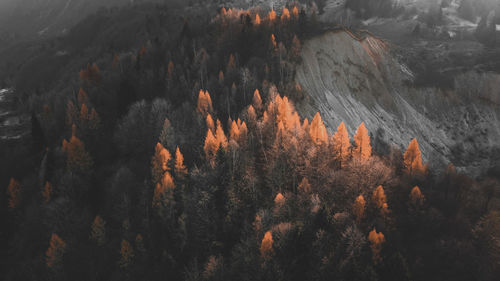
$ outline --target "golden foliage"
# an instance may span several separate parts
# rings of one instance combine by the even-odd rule
[[[50,201],[52,194],[52,186],[47,180],[43,188],[42,195],[44,199],[44,203],[48,203]]]
[[[292,9],[292,14],[295,19],[298,19],[299,17],[299,12],[297,6],[294,6],[293,11]]]
[[[252,101],[252,105],[254,109],[261,110],[262,108],[262,101],[260,93],[258,89],[257,88],[254,92]]]
[[[90,239],[96,242],[98,246],[102,246],[104,244],[105,240],[105,222],[100,216],[96,216],[91,226],[91,228]]]
[[[328,137],[327,133],[326,128],[322,120],[320,113],[318,111],[314,117],[309,127],[309,134],[314,143],[318,145],[321,144],[326,144],[328,141]]]
[[[152,203],[153,206],[158,207],[159,207],[167,203],[168,203],[168,196],[169,196],[168,192],[170,192],[175,186],[173,179],[170,173],[169,172],[165,172],[160,182],[156,184],[156,186],[154,192]]]
[[[362,159],[366,160],[370,159],[372,151],[371,145],[370,142],[370,138],[368,134],[368,130],[366,128],[364,124],[364,122],[362,122],[358,128],[354,138],[355,147],[353,149],[353,157]]]
[[[79,170],[85,170],[92,165],[92,161],[89,154],[86,151],[83,142],[74,135],[70,139],[70,141],[63,140],[63,145],[62,150],[66,155],[66,160],[67,166],[70,170],[74,171]]]
[[[417,206],[421,206],[424,204],[425,198],[420,189],[418,186],[413,187],[413,188],[410,193],[410,200],[412,203],[413,204]]]
[[[410,143],[407,150],[406,151],[403,156],[404,156],[404,164],[407,172],[412,175],[418,174],[422,174],[426,171],[422,163],[421,151],[420,151],[418,142],[416,138],[414,138]]]
[[[170,170],[169,163],[172,157],[169,151],[165,148],[163,146],[159,141],[156,145],[155,149],[155,153],[152,158],[151,162],[152,168],[152,175],[153,183],[158,183],[162,178],[165,172],[169,171]]]
[[[286,200],[284,196],[283,197],[282,193],[278,193],[275,197],[274,200],[275,206],[279,207],[283,206]]]
[[[380,254],[382,249],[382,245],[385,241],[385,238],[383,233],[381,232],[377,233],[376,229],[374,227],[373,230],[369,233],[368,240],[369,240],[371,244],[370,246],[372,250],[372,256],[374,264],[376,264],[381,261],[381,257]]]
[[[383,208],[384,203],[386,203],[386,197],[385,192],[381,184],[373,191],[372,197],[372,201],[375,206],[380,209]]]
[[[257,15],[256,13],[255,22],[254,21],[255,25],[260,25],[261,23],[261,19],[258,13]]]
[[[208,129],[204,144],[204,150],[207,161],[208,160],[212,163],[215,159],[216,154],[219,147],[217,140],[214,135],[210,129]]]
[[[20,185],[18,181],[11,177],[7,190],[9,197],[8,202],[8,206],[10,209],[14,209],[19,205],[20,201]]]
[[[261,256],[264,258],[269,258],[272,256],[273,252],[273,239],[271,231],[267,231],[264,236],[261,243],[260,250]]]
[[[286,8],[284,8],[282,12],[281,19],[282,23],[283,22],[289,21],[291,17],[290,15],[290,11]]]
[[[80,89],[77,95],[77,99],[79,104],[81,105],[88,102],[88,96],[86,92],[81,88]]]
[[[62,258],[65,252],[66,248],[66,244],[57,234],[53,233],[51,237],[49,247],[46,252],[46,263],[49,268],[55,268],[59,266],[62,261]]]
[[[356,199],[354,204],[353,207],[353,211],[355,215],[356,219],[356,220],[359,224],[364,216],[364,215],[366,204],[366,202],[363,196],[361,195],[359,195]]]
[[[177,146],[175,154],[175,175],[178,177],[183,178],[188,172],[187,168],[184,164],[184,158],[178,146]]]
[[[333,146],[333,151],[335,155],[336,160],[340,163],[341,168],[345,166],[348,159],[349,159],[351,143],[350,142],[348,133],[346,128],[344,122],[341,122],[337,129],[337,130],[333,136],[332,144]]]
[[[209,92],[207,91],[200,90],[199,92],[197,104],[197,112],[201,114],[202,116],[206,116],[208,114],[213,111],[212,105],[212,101]]]
[[[275,35],[273,34],[271,34],[271,48],[274,50],[276,50],[278,45],[276,39]]]
[[[134,254],[133,249],[130,243],[126,240],[122,240],[121,244],[120,255],[121,253],[121,258],[119,264],[121,268],[125,268],[131,265]]]
[[[220,145],[223,149],[227,149],[228,141],[223,129],[220,121],[218,120],[217,119],[217,124],[215,136],[218,146],[219,147]]]
[[[213,132],[215,132],[215,125],[212,117],[211,114],[207,114],[206,120],[206,124],[207,128]]]
[[[268,15],[268,18],[270,22],[271,22],[275,21],[277,16],[275,11],[274,10],[274,9],[270,11]]]

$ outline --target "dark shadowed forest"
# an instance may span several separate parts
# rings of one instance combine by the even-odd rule
[[[272,10],[261,8],[241,9],[194,5],[185,10],[166,4],[140,4],[100,9],[73,26],[64,36],[50,37],[35,43],[27,41],[2,50],[0,68],[3,85],[12,87],[28,128],[24,138],[1,140],[0,207],[0,280],[426,280],[496,280],[500,273],[500,245],[499,176],[492,170],[476,178],[457,171],[452,163],[441,169],[424,162],[417,135],[403,148],[391,143],[377,143],[374,130],[363,123],[351,135],[343,122],[328,131],[319,112],[311,117],[301,113],[298,106],[309,100],[307,89],[295,80],[296,68],[300,63],[303,43],[329,27],[317,19],[318,6],[294,2]],[[361,7],[359,1],[350,1],[351,9],[366,18],[402,12],[392,6]],[[334,29],[358,36],[358,30],[338,25]]]

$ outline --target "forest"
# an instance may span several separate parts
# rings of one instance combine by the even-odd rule
[[[223,8],[212,13],[188,18],[177,17],[165,4],[137,6],[137,25],[119,31],[129,37],[112,37],[107,33],[92,32],[98,26],[107,24],[110,31],[122,17],[130,17],[131,7],[101,10],[74,27],[67,37],[48,41],[45,47],[64,46],[78,55],[76,60],[64,62],[67,68],[32,76],[28,71],[20,74],[41,80],[17,89],[31,115],[31,137],[21,146],[1,148],[5,160],[0,180],[5,191],[0,193],[1,243],[0,277],[5,280],[495,280],[500,275],[499,210],[493,206],[498,179],[492,176],[475,179],[458,172],[451,162],[445,170],[435,170],[425,163],[416,137],[403,149],[388,143],[389,151],[376,151],[371,129],[362,124],[350,135],[343,122],[334,130],[327,130],[319,112],[313,116],[301,116],[296,106],[307,99],[307,90],[295,81],[295,66],[301,62],[301,43],[323,30],[313,9],[295,3],[270,11],[258,8],[247,10]],[[42,57],[36,64],[48,64]]]

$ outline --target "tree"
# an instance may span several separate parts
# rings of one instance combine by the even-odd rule
[[[359,224],[364,216],[364,215],[366,204],[366,202],[363,196],[361,195],[359,195],[356,199],[354,205],[353,204],[353,209],[356,219],[356,220]]]
[[[208,129],[203,148],[205,153],[206,158],[212,165],[214,162],[217,151],[219,147],[217,140],[214,135],[210,129]]]
[[[203,116],[205,116],[213,111],[212,102],[209,92],[207,91],[200,90],[199,92],[197,104],[197,112],[201,114]]]
[[[215,136],[218,146],[218,147],[220,146],[225,150],[227,147],[228,143],[227,138],[225,134],[220,121],[218,119],[217,122],[217,126]]]
[[[160,207],[167,204],[169,200],[171,193],[171,192],[175,187],[175,185],[172,177],[170,173],[169,172],[165,172],[161,181],[157,183],[155,188],[153,197],[152,204],[155,207]]]
[[[278,193],[275,198],[274,200],[275,206],[280,207],[284,205],[285,201],[286,201],[284,195],[283,197],[282,193]]]
[[[327,133],[326,128],[322,120],[320,113],[318,111],[314,117],[309,127],[309,135],[315,144],[324,144],[328,142],[328,137]]]
[[[260,111],[262,108],[262,101],[259,90],[257,89],[256,89],[253,96],[252,103],[253,108]]]
[[[290,14],[289,10],[287,8],[283,8],[282,14],[281,16],[281,20],[284,24],[287,21],[289,21],[291,17]]]
[[[255,25],[260,25],[261,23],[261,19],[258,13],[257,15],[256,13],[255,22],[254,21]]]
[[[382,216],[386,214],[388,210],[388,206],[386,200],[387,200],[384,189],[383,189],[382,185],[379,185],[373,192],[372,197],[372,201],[376,208],[380,210]]]
[[[292,14],[295,20],[297,20],[299,17],[299,12],[297,6],[294,6],[292,12]]]
[[[134,252],[132,247],[130,243],[126,240],[122,240],[121,245],[120,251],[121,257],[119,264],[121,268],[126,268],[130,266],[132,262],[134,256]]]
[[[366,128],[364,124],[364,122],[362,122],[358,128],[354,138],[355,147],[353,149],[353,157],[360,159],[368,160],[371,156],[372,150],[370,142],[370,138],[368,134],[368,130]]]
[[[51,237],[49,247],[46,252],[46,263],[49,268],[54,269],[60,266],[62,261],[63,255],[65,254],[66,248],[66,244],[57,234],[53,233]]]
[[[43,188],[42,195],[44,199],[44,203],[48,203],[50,201],[52,194],[52,186],[47,180]]]
[[[152,168],[152,175],[153,183],[158,183],[163,177],[164,173],[170,170],[169,163],[172,157],[171,156],[170,152],[165,148],[163,146],[159,141],[156,145],[155,149],[155,153],[152,158],[151,162]]]
[[[185,165],[184,164],[184,158],[178,146],[177,146],[176,150],[175,159],[175,166],[174,171],[176,176],[180,178],[183,178],[186,174],[187,176],[188,171]]]
[[[19,205],[20,201],[20,185],[18,181],[11,177],[7,190],[9,197],[8,202],[8,206],[10,209],[14,209]]]
[[[268,18],[271,23],[274,22],[277,16],[275,11],[274,10],[273,8],[269,13],[268,16]]]
[[[412,175],[424,173],[425,170],[422,161],[421,153],[419,147],[418,142],[416,138],[414,138],[410,143],[407,150],[406,151],[403,156],[404,162],[405,167],[407,172]]]
[[[336,161],[338,162],[341,168],[345,166],[349,158],[350,152],[350,148],[351,146],[348,133],[346,128],[344,122],[341,122],[337,129],[337,130],[333,136],[333,140],[332,143]]]
[[[372,256],[374,264],[380,263],[381,259],[381,258],[380,254],[382,249],[382,245],[385,241],[385,238],[383,233],[381,232],[377,233],[376,229],[374,227],[373,230],[369,233],[368,240],[369,240],[371,244],[370,246],[372,250]]]
[[[84,171],[91,167],[92,163],[92,159],[85,149],[83,142],[73,134],[69,141],[63,140],[62,150],[66,155],[66,163],[69,170],[73,171]]]
[[[423,194],[421,192],[418,186],[415,186],[411,191],[410,196],[410,200],[413,205],[418,206],[422,206],[425,200],[425,198]]]
[[[264,236],[261,243],[260,250],[261,256],[265,259],[267,259],[271,257],[273,253],[273,239],[271,231],[267,231]]]
[[[96,242],[98,246],[102,246],[105,242],[105,238],[106,234],[105,227],[106,223],[105,222],[100,216],[96,216],[91,226],[91,228],[90,239]]]

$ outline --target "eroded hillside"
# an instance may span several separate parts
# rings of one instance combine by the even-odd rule
[[[494,90],[500,82],[500,75],[491,73],[479,73],[468,72],[455,78],[455,86],[453,90],[441,90],[433,88],[415,88],[411,86],[414,76],[409,69],[392,55],[392,46],[380,39],[368,34],[355,35],[346,31],[333,31],[305,42],[302,52],[303,63],[297,69],[296,80],[309,92],[310,102],[302,105],[304,111],[312,116],[317,110],[321,112],[330,131],[334,130],[340,122],[344,121],[351,135],[361,122],[365,122],[379,146],[383,143],[393,143],[405,148],[413,136],[418,137],[422,150],[424,159],[434,165],[444,165],[451,162],[472,174],[478,174],[483,170],[498,164],[500,149],[498,142],[500,135],[499,116],[500,112],[498,92]]]

